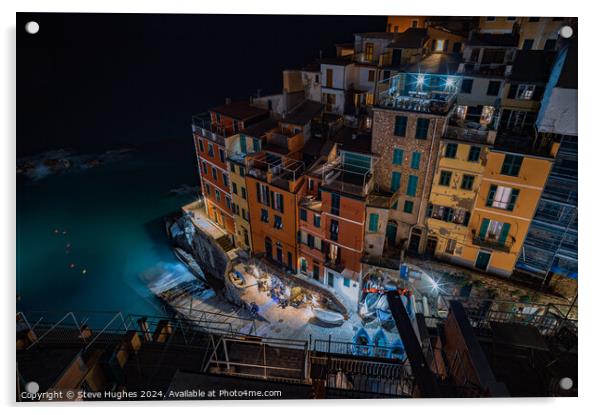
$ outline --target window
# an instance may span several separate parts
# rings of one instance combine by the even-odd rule
[[[231,210],[232,208],[232,206],[231,201],[229,197],[226,197],[225,200],[226,200],[226,204],[227,208]]]
[[[212,176],[214,180],[217,180],[217,169],[214,167],[212,167]]]
[[[418,176],[410,175],[408,179],[408,184],[406,194],[409,196],[416,196],[417,187],[418,181]]]
[[[413,213],[414,202],[410,201],[405,201],[403,211],[410,214]]]
[[[481,150],[481,148],[477,146],[471,146],[469,151],[468,160],[468,161],[473,162],[478,162],[480,158]]]
[[[556,39],[547,39],[544,45],[544,50],[555,50],[556,46]]]
[[[463,175],[461,185],[461,189],[468,190],[472,190],[474,182],[474,178],[476,178],[472,175],[465,175],[467,174]]]
[[[245,175],[245,171],[243,166],[239,166],[239,175],[242,177],[246,176]]]
[[[350,287],[350,279],[346,278],[343,278],[343,283],[345,287]]]
[[[372,43],[366,42],[365,45],[365,49],[364,56],[365,60],[370,62],[373,60],[374,54],[374,44]]]
[[[307,236],[307,245],[312,248],[314,248],[315,244],[315,237],[313,235],[309,234]]]
[[[304,221],[307,221],[307,211],[304,209],[300,209],[300,219]]]
[[[457,144],[453,143],[449,143],[446,145],[445,152],[445,158],[452,158],[452,159],[456,157],[457,149]]]
[[[205,151],[204,148],[204,141],[203,139],[199,139],[198,142],[199,147],[200,151],[200,152],[204,152]]]
[[[339,195],[335,193],[330,194],[332,195],[331,199],[332,199],[331,213],[335,215],[339,215],[340,211],[340,195]]]
[[[464,93],[470,94],[472,91],[473,83],[473,79],[463,79],[461,86],[461,92]]]
[[[441,171],[440,175],[439,184],[439,185],[444,186],[450,186],[451,179],[452,173],[448,171]]]
[[[269,218],[267,209],[262,208],[261,210],[261,214],[260,218],[262,222],[267,223],[269,223]]]
[[[401,177],[401,173],[397,172],[392,172],[391,179],[391,184],[390,186],[391,192],[396,192],[400,187]]]
[[[261,149],[260,140],[253,138],[253,151],[255,152],[259,152]]]
[[[219,157],[221,162],[225,162],[225,154],[223,149],[219,149]]]
[[[333,70],[329,68],[327,69],[326,70],[326,87],[332,87],[333,85]]]
[[[479,238],[483,240],[489,240],[497,242],[501,245],[505,244],[510,228],[510,224],[501,222],[495,221],[486,218],[483,219],[479,233]]]
[[[338,231],[339,229],[337,220],[332,220],[330,226],[330,238],[331,240],[336,242],[338,239]]]
[[[205,185],[206,194],[207,196],[211,196],[211,188],[209,184],[207,182]]]
[[[403,116],[396,116],[395,119],[394,135],[401,137],[405,137],[407,124],[407,117]]]
[[[501,81],[489,81],[487,92],[487,95],[490,96],[496,96],[498,95],[501,84]]]
[[[283,225],[281,216],[277,215],[274,215],[274,228],[278,229],[282,229]]]
[[[209,156],[213,158],[214,156],[214,146],[213,144],[209,144],[208,147],[208,152]]]
[[[314,214],[313,223],[315,227],[320,228],[321,224],[321,216],[317,214]]]
[[[456,245],[456,241],[452,239],[448,239],[445,250],[446,253],[450,254],[454,254]]]
[[[525,39],[523,42],[522,49],[525,50],[530,50],[533,48],[534,40],[535,39]]]
[[[244,134],[240,134],[239,138],[241,151],[244,155],[245,154],[247,153],[246,148],[247,150],[246,137]]]
[[[241,192],[242,198],[246,200],[247,199],[246,188],[242,187],[241,188]]]
[[[396,147],[393,152],[393,162],[391,162],[395,165],[401,165],[403,161],[403,157],[404,151],[401,149],[397,149]]]
[[[375,71],[373,70],[369,70],[368,73],[368,80],[369,82],[373,82],[375,79]]]
[[[420,167],[421,153],[419,152],[413,152],[411,162],[411,168],[414,169],[419,169]]]
[[[228,177],[226,173],[222,172],[222,180],[225,187],[228,187],[229,185],[229,181]]]
[[[215,197],[217,202],[220,202],[221,200],[221,193],[220,191],[216,189],[215,192]]]
[[[426,139],[427,137],[429,125],[429,119],[425,118],[418,118],[417,122],[415,138],[418,139]]]
[[[235,173],[236,169],[235,171],[235,167],[234,163],[229,163],[230,167],[230,171],[234,173]]]
[[[508,187],[499,186],[495,185],[491,185],[488,193],[486,202],[486,206],[498,208],[507,210],[512,211],[516,203],[519,193],[519,189],[515,189]]]
[[[329,286],[333,287],[334,285],[334,274],[332,272],[328,272],[327,277],[327,281]]]
[[[529,84],[520,84],[517,89],[516,95],[516,99],[529,100],[531,100],[535,91],[535,85]]]
[[[233,182],[232,185],[232,193],[234,194],[238,194],[237,184]]]
[[[367,229],[371,232],[377,232],[378,230],[378,225],[379,215],[374,213],[371,213],[369,217],[369,229]]]
[[[273,204],[272,208],[282,213],[284,213],[283,197],[283,195],[277,192],[272,193]]]
[[[204,174],[206,175],[208,174],[208,170],[207,165],[205,161],[202,161],[202,169]]]
[[[257,197],[257,201],[266,206],[269,206],[269,189],[267,185],[256,183]]]
[[[520,169],[522,164],[523,158],[522,156],[508,154],[505,157],[501,170],[501,174],[504,175],[518,177]]]

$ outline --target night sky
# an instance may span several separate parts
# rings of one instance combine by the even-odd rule
[[[385,30],[386,17],[322,16],[166,15],[106,14],[41,14],[19,13],[17,19],[17,156],[53,149],[67,147],[80,151],[101,151],[118,147],[136,146],[167,139],[190,139],[190,116],[223,102],[225,97],[246,99],[260,88],[263,94],[280,92],[283,69],[301,67],[319,56],[320,49],[327,56],[335,55],[334,43],[353,41],[353,33]],[[37,35],[27,34],[22,27],[32,19],[41,25]]]

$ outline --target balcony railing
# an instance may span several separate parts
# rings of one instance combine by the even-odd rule
[[[227,129],[212,123],[210,119],[197,116],[192,116],[192,125],[193,133],[201,136],[217,143],[221,145],[225,145],[225,137],[231,134]]]
[[[513,244],[513,239],[515,238],[511,238],[503,242],[493,239],[485,237],[485,238],[478,235],[474,235],[473,238],[473,245],[477,245],[486,248],[488,248],[505,252],[509,252]]]

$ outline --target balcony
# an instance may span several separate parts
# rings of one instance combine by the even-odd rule
[[[510,236],[508,240],[502,243],[498,240],[486,237],[484,238],[475,234],[475,232],[473,229],[473,239],[472,241],[473,245],[482,246],[480,247],[487,248],[502,251],[507,253],[510,252],[512,246],[514,242],[514,238]]]
[[[224,146],[225,144],[225,137],[231,135],[231,132],[227,129],[212,123],[210,119],[206,117],[200,116],[192,116],[192,126],[193,134],[197,134],[218,144]]]
[[[380,82],[377,86],[377,105],[386,108],[391,108],[408,111],[441,115],[447,115],[454,106],[459,89],[460,80],[459,76],[416,73],[402,73]]]
[[[559,143],[554,138],[543,135],[537,136],[534,127],[506,129],[498,132],[495,140],[494,149],[499,151],[516,153],[551,158],[555,157],[555,154],[559,147]]]
[[[301,161],[286,157],[274,158],[271,154],[264,152],[249,155],[245,160],[247,165],[247,174],[255,178],[291,192],[295,192],[299,181],[303,176],[305,169],[305,164]]]
[[[498,77],[502,78],[510,75],[511,70],[512,66],[504,63],[490,64],[481,64],[473,62],[464,62],[459,65],[458,72],[464,75],[480,76],[487,77]]]

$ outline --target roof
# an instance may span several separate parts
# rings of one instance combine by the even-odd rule
[[[503,34],[487,33],[473,32],[470,36],[468,41],[468,45],[475,46],[482,46],[505,47],[518,47],[519,36],[518,34],[508,33]]]
[[[451,55],[439,53],[434,53],[414,64],[409,65],[403,68],[404,72],[415,73],[442,74],[448,75],[449,74],[456,74],[462,58],[458,55]]]
[[[303,148],[303,153],[304,153],[311,156],[317,156],[321,154],[321,150],[325,142],[317,138],[313,137],[309,138],[311,139],[308,139]]]
[[[273,119],[269,118],[253,124],[252,124],[241,131],[241,133],[245,134],[249,136],[258,138],[267,132],[278,126],[278,122]]]
[[[244,101],[240,101],[238,102],[233,102],[229,103],[216,107],[212,108],[210,111],[218,113],[227,117],[242,121],[254,118],[259,116],[266,115],[269,113],[267,110],[253,106],[249,103]]]
[[[359,131],[350,127],[343,127],[332,137],[333,141],[339,144],[341,150],[351,152],[372,155],[371,146],[371,141],[372,139],[371,134],[362,132]]]
[[[317,61],[321,64],[333,65],[344,66],[346,66],[354,63],[353,62],[353,61],[347,57],[328,57],[326,58],[322,58]]]
[[[546,82],[550,74],[551,69],[554,63],[556,52],[554,51],[538,50],[517,50],[514,61],[512,65],[512,71],[509,77],[510,81],[539,82]]]
[[[395,41],[388,45],[388,48],[404,48],[417,49],[422,48],[424,44],[428,38],[427,29],[415,28],[409,28],[400,35]]]
[[[319,102],[310,100],[305,100],[292,111],[286,115],[282,121],[284,123],[288,123],[298,125],[305,125],[322,112],[323,105]]]

